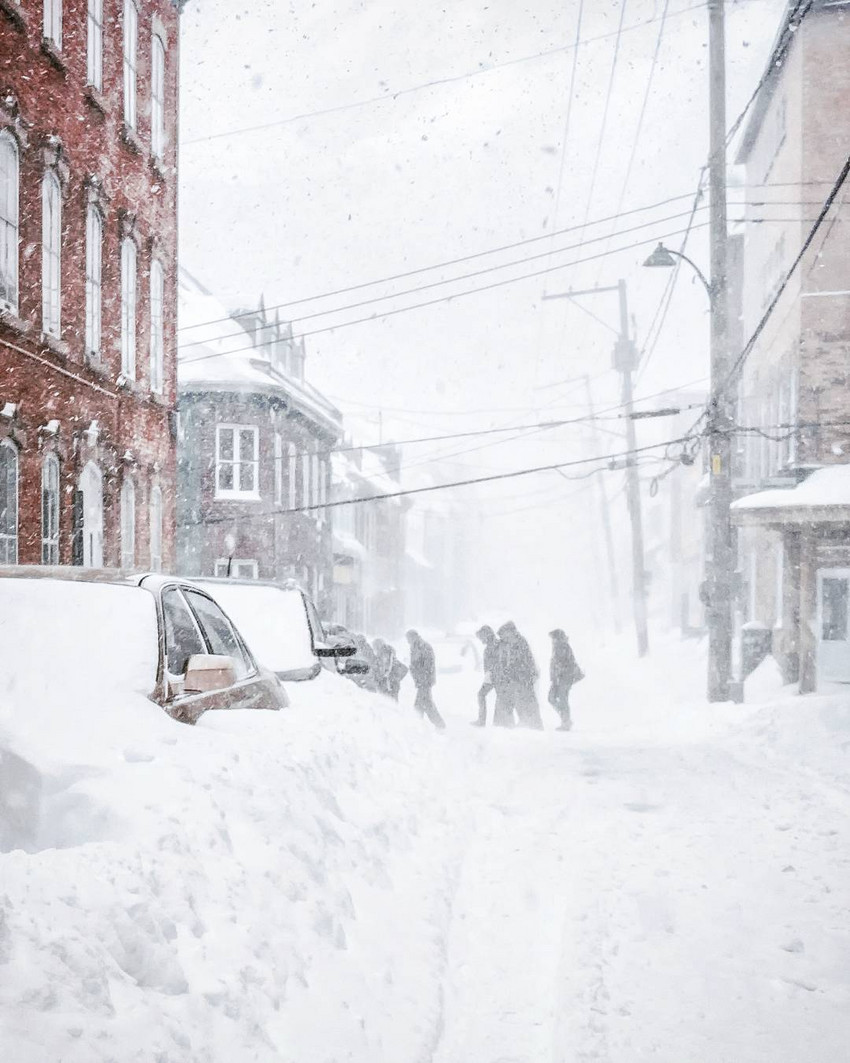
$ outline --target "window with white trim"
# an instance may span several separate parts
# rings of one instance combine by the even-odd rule
[[[288,443],[288,507],[292,509],[296,508],[298,502],[297,487],[297,451],[294,443]]]
[[[88,0],[87,7],[87,83],[98,90],[102,90],[103,38],[103,0]]]
[[[258,463],[259,438],[258,428],[254,426],[230,425],[218,425],[216,431],[216,498],[259,498],[258,473]]]
[[[121,248],[121,372],[129,379],[134,380],[136,375],[136,315],[137,293],[137,249],[133,240],[129,236],[122,241]]]
[[[159,260],[154,258],[151,264],[150,277],[150,304],[151,326],[150,351],[150,387],[153,392],[162,393],[164,385],[164,315],[163,311],[164,293],[164,274],[162,265]]]
[[[43,0],[43,37],[55,45],[57,49],[62,49],[62,22],[63,18],[62,5],[62,0]]]
[[[103,219],[97,207],[90,205],[87,210],[86,227],[86,324],[85,353],[89,358],[99,359],[101,351],[102,317],[102,263]]]
[[[59,523],[60,501],[60,470],[58,458],[52,454],[47,454],[42,465],[41,513],[42,517],[41,562],[46,565],[59,565]]]
[[[158,486],[154,486],[151,491],[149,506],[150,538],[150,567],[153,572],[160,572],[162,568],[163,514],[163,500],[162,489]]]
[[[124,5],[123,30],[123,74],[124,96],[124,121],[129,128],[135,130],[137,123],[137,75],[138,53],[138,10],[133,0],[125,0]]]
[[[16,564],[18,559],[18,452],[12,441],[0,439],[0,564]]]
[[[42,183],[42,329],[45,334],[58,337],[61,331],[61,189],[57,176],[49,170],[44,176]]]
[[[301,490],[302,506],[309,507],[311,503],[310,484],[310,456],[306,451],[301,454],[301,463],[302,481]]]
[[[0,308],[16,313],[18,309],[18,268],[19,212],[19,155],[16,141],[8,132],[2,131],[0,135]]]
[[[282,505],[283,497],[283,444],[280,432],[274,432],[274,449],[273,453],[274,469],[274,503],[279,506]]]
[[[253,559],[236,559],[220,558],[215,561],[215,576],[219,578],[259,579],[258,561]]]
[[[165,142],[165,46],[160,36],[156,34],[152,37],[151,76],[151,150],[154,157],[161,160],[164,156]]]
[[[121,564],[122,569],[131,570],[135,567],[136,513],[136,491],[134,481],[128,475],[124,480],[121,490],[120,501]]]

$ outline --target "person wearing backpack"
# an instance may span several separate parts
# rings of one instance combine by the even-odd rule
[[[565,632],[561,629],[555,629],[549,633],[552,640],[552,654],[550,666],[550,689],[548,698],[549,702],[562,718],[558,730],[569,731],[572,725],[569,697],[573,685],[585,676],[578,664]]]

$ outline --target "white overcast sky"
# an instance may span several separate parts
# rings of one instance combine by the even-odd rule
[[[625,210],[693,192],[707,153],[707,10],[693,0],[671,0],[629,185],[624,183],[666,0],[585,0],[581,38],[608,37],[579,47],[572,107],[569,94],[580,0],[459,0],[439,5],[413,0],[351,0],[347,2],[190,0],[182,18],[181,251],[184,264],[231,307],[255,302],[262,291],[268,306],[325,293],[528,239]],[[385,434],[400,437],[570,415],[576,391],[543,386],[579,374],[593,374],[599,404],[618,401],[618,379],[609,369],[613,332],[567,301],[543,302],[543,294],[627,280],[638,345],[643,343],[667,276],[640,268],[655,239],[683,228],[690,201],[681,198],[653,212],[630,215],[612,226],[618,230],[653,221],[643,230],[613,238],[610,246],[646,242],[619,255],[405,313],[309,337],[307,372],[314,383],[336,399],[367,438],[381,408]],[[557,253],[581,240],[572,232],[505,253],[282,311],[304,332],[599,253],[612,225],[586,229],[584,248]],[[683,273],[662,340],[639,378],[638,395],[706,377],[708,332],[705,293]],[[730,123],[758,79],[784,7],[783,0],[726,0]],[[473,475],[566,455],[580,442],[564,433],[530,444],[507,443],[451,457],[439,474]],[[297,317],[550,250],[552,254],[518,267],[329,316]],[[623,2],[624,26],[592,198],[591,183]],[[617,327],[616,297],[593,296],[582,304],[609,325]],[[696,229],[687,249],[708,268],[704,229]],[[545,490],[545,483],[520,481],[513,494]],[[436,453],[434,445],[407,452],[418,463]]]

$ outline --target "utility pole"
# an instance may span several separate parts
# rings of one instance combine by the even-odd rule
[[[637,466],[635,421],[628,415],[633,411],[633,396],[632,373],[636,366],[636,348],[630,336],[626,288],[625,281],[621,279],[618,284],[620,315],[620,335],[614,349],[614,366],[621,375],[622,383],[622,402],[626,417],[626,489],[632,536],[633,607],[639,657],[644,657],[648,652],[647,601],[646,578],[639,475]]]
[[[619,594],[616,561],[607,488],[603,475],[595,478],[600,503],[601,519],[605,541],[610,589],[612,612],[615,633],[619,634],[621,628],[619,610]],[[591,434],[594,446],[594,453],[599,453],[601,449],[599,445],[599,432],[595,422],[595,404],[589,375],[585,375],[584,380],[587,406],[590,418]]]
[[[707,558],[709,654],[708,673],[708,699],[712,702],[728,701],[731,674],[732,624],[732,585],[735,563],[730,513],[732,491],[731,474],[731,400],[729,395],[727,219],[726,157],[726,100],[724,0],[708,0],[709,33],[710,121],[710,146],[709,169],[711,263],[711,394],[708,425],[710,502],[710,547]]]

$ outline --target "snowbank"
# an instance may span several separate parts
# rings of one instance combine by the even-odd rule
[[[432,1025],[421,972],[440,967],[438,923],[444,918],[446,883],[438,872],[453,843],[446,833],[438,782],[445,746],[418,719],[326,672],[316,682],[293,686],[293,710],[279,714],[237,712],[206,715],[194,729],[175,723],[157,709],[153,728],[147,715],[126,712],[123,738],[87,729],[88,755],[59,765],[52,739],[42,752],[18,705],[6,714],[7,741],[24,744],[41,779],[41,828],[27,841],[29,848],[0,854],[0,1008],[5,1056],[17,1063],[131,1061],[169,1063],[208,1060],[416,1059]],[[67,704],[74,726],[84,727],[88,705]]]

